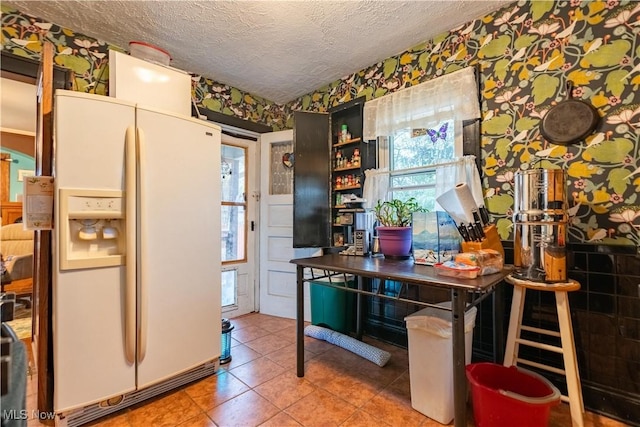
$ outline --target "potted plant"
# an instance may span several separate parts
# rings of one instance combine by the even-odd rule
[[[379,200],[374,208],[374,213],[379,224],[376,228],[380,245],[380,250],[386,258],[393,258],[406,259],[410,257],[411,250],[412,236],[411,220],[413,212],[425,212],[426,210],[419,205],[416,199],[412,197],[404,201],[399,199],[393,199],[389,201],[383,201]]]

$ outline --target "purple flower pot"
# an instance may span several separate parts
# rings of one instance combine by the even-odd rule
[[[410,257],[412,244],[412,227],[391,227],[381,226],[375,228],[378,233],[380,245],[380,251],[385,257],[396,258],[406,258]]]

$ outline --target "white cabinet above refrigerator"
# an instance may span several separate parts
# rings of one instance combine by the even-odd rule
[[[191,76],[186,72],[169,67],[149,62],[114,50],[109,50],[109,96],[147,106],[171,112],[187,117],[191,117]]]

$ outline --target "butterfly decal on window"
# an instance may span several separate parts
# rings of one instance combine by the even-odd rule
[[[440,128],[439,130],[429,129],[427,129],[427,133],[433,143],[437,143],[438,139],[446,140],[447,135],[446,133],[448,126],[448,122],[445,122]]]

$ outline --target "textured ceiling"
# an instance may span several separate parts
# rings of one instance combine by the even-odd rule
[[[138,40],[160,46],[171,53],[173,67],[199,74],[278,103],[285,103],[343,77],[403,51],[431,38],[508,4],[512,0],[406,1],[125,1],[80,1],[76,0],[36,1],[3,1],[4,4],[48,21],[123,48],[128,48],[129,41]]]

